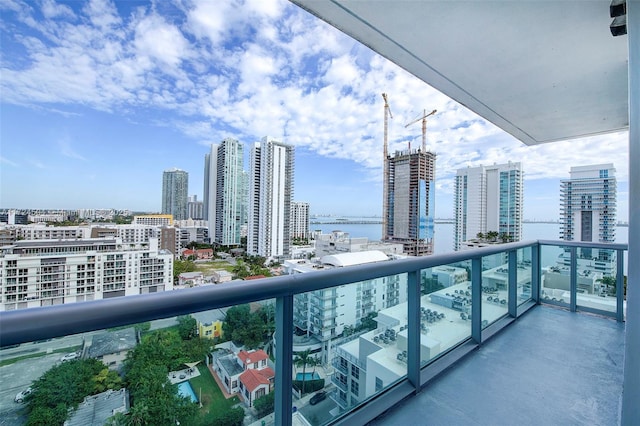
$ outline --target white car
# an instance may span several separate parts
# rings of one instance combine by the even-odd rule
[[[79,353],[77,352],[72,352],[74,353],[69,353],[61,357],[60,361],[64,362],[67,361],[73,360],[79,358]]]
[[[15,397],[14,401],[17,403],[22,403],[27,396],[32,393],[32,389],[30,387],[18,393]]]

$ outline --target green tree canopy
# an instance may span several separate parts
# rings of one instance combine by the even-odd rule
[[[31,387],[33,391],[26,399],[28,416],[27,425],[62,425],[66,419],[69,409],[77,406],[85,397],[112,389],[116,390],[122,388],[122,381],[116,372],[110,371],[101,361],[92,358],[73,360],[56,365],[43,374],[40,378],[33,383]]]

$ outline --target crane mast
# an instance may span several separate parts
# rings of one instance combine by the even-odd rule
[[[384,125],[383,148],[383,220],[382,239],[384,240],[388,238],[388,196],[389,192],[388,183],[389,178],[388,161],[388,119],[393,118],[388,101],[387,94],[382,92],[382,96],[384,100]]]
[[[438,111],[434,109],[433,111],[428,114],[427,114],[426,110],[423,110],[423,115],[415,120],[405,125],[405,128],[421,120],[422,120],[422,151],[426,153],[426,125],[427,121],[426,118],[433,115]]]

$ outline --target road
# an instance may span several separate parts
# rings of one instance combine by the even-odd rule
[[[9,365],[0,366],[0,425],[21,425],[26,422],[26,418],[22,412],[23,404],[19,404],[14,402],[16,394],[30,386],[32,382],[36,380],[59,361],[61,354],[57,353],[51,353],[40,357],[21,360]]]

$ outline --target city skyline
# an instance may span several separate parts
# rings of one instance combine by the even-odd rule
[[[425,110],[438,109],[428,122],[427,145],[437,154],[436,185],[436,217],[453,217],[453,184],[457,168],[520,161],[525,171],[524,219],[559,219],[560,180],[568,178],[570,167],[599,163],[614,163],[618,180],[618,220],[628,221],[628,179],[627,132],[530,147],[526,146],[366,48],[287,2],[249,2],[241,6],[230,2],[173,4],[138,2],[43,3],[39,5],[14,1],[2,3],[3,23],[2,93],[1,208],[112,208],[160,212],[161,183],[161,172],[174,166],[190,173],[190,193],[204,199],[202,159],[211,144],[233,136],[248,148],[266,134],[296,147],[295,200],[309,202],[312,214],[380,216],[382,212],[382,173],[383,92],[387,92],[394,117],[389,123],[389,153],[421,144],[420,126],[405,127]]]

